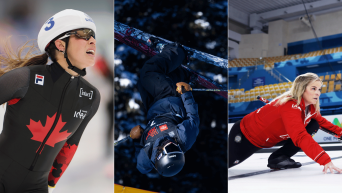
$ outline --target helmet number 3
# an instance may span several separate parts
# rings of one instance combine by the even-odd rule
[[[53,21],[53,17],[51,17],[48,21],[47,20],[45,24],[49,24],[51,26],[46,26],[45,29],[45,31],[48,31],[54,26],[55,22]]]

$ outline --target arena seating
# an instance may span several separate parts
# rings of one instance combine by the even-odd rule
[[[325,93],[332,92],[341,91],[341,74],[340,72],[336,74],[331,74],[327,73],[326,75],[320,75],[320,79],[322,80],[324,85],[325,85],[322,89],[321,93],[323,94]]]
[[[267,99],[272,99],[278,96],[284,92],[290,89],[292,82],[285,82],[283,83],[273,84],[261,86],[256,87],[250,90],[246,91],[245,92],[243,88],[241,89],[233,89],[228,91],[228,96],[230,103],[247,102],[254,101],[258,100],[256,96],[261,96]]]
[[[239,89],[232,89],[228,91],[228,95],[230,103],[246,102],[255,101],[257,100],[257,96],[261,96],[267,99],[272,99],[278,96],[284,92],[289,90],[292,84],[291,82],[286,82],[284,83],[273,84],[256,87],[250,90],[245,91],[243,88]],[[318,74],[323,83],[324,86],[322,87],[321,94],[332,92],[334,92],[341,91],[342,77],[340,72],[336,74],[330,74],[327,72],[322,74]]]
[[[313,57],[316,56],[323,55],[322,51],[313,51],[315,52],[311,52],[303,54],[298,54],[282,56],[270,57],[265,57],[261,59],[259,58],[244,58],[234,59],[228,62],[228,64],[229,68],[240,67],[245,67],[259,65],[265,65],[265,68],[269,67],[273,67],[275,63],[288,60],[293,60],[301,58]],[[335,47],[337,48],[324,49],[324,54],[329,54],[333,53],[342,52],[342,47]]]

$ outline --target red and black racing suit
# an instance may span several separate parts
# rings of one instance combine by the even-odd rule
[[[23,193],[29,192],[44,193],[48,193],[48,185],[53,187],[62,175],[71,161],[77,149],[80,139],[85,128],[98,109],[100,98],[100,94],[97,89],[81,77],[76,77],[69,75],[59,64],[55,63],[51,65],[37,65],[15,69],[5,74],[0,77],[0,104],[7,103],[2,132],[0,136],[0,193],[14,193],[18,192]]]

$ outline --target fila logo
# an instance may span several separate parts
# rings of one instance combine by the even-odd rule
[[[37,84],[43,86],[44,84],[44,76],[36,74],[35,77],[35,84]]]
[[[74,116],[75,118],[79,118],[84,119],[87,113],[87,111],[81,110],[79,112],[75,111]]]
[[[84,88],[80,88],[79,98],[80,97],[84,96],[89,97],[89,100],[91,100],[93,95],[93,91],[91,89],[90,93],[87,92],[82,89]]]
[[[296,109],[296,108],[300,110],[301,112],[301,108],[299,106],[292,104],[292,108]]]

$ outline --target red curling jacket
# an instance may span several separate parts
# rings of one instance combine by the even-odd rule
[[[314,105],[309,105],[309,113],[305,116],[305,106],[304,99],[302,99],[300,104],[298,107],[295,100],[291,100],[282,105],[274,106],[277,100],[273,101],[249,114],[243,118],[240,124],[241,131],[252,144],[260,148],[268,148],[277,144],[279,142],[291,138],[295,146],[300,147],[306,155],[321,165],[324,165],[330,162],[331,160],[327,153],[323,149],[307,132],[305,128],[311,119],[315,119],[321,127],[336,133],[339,138],[342,134],[342,128],[334,125],[321,116],[321,114],[315,111]]]

